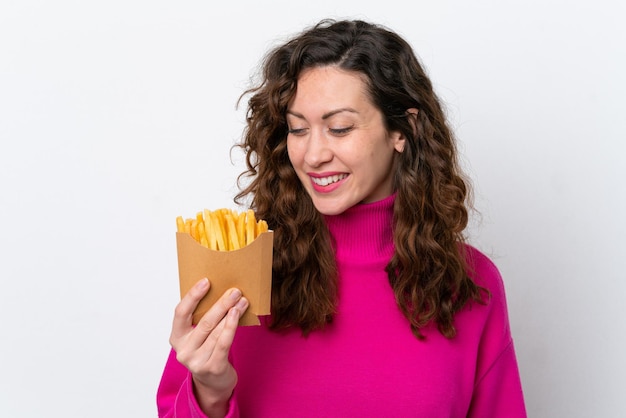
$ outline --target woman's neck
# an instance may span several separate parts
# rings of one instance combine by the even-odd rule
[[[325,219],[332,237],[336,255],[338,261],[369,261],[382,259],[389,260],[394,251],[393,238],[393,210],[395,199],[395,193],[388,197],[376,202],[356,205],[338,215],[326,215]]]

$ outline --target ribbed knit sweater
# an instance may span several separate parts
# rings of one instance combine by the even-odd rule
[[[231,360],[238,374],[238,383],[231,398],[228,417],[426,417],[500,417],[513,418],[526,416],[518,369],[509,327],[503,284],[499,272],[491,261],[475,249],[468,247],[468,254],[473,280],[492,292],[488,304],[469,303],[455,318],[456,336],[451,339],[444,338],[432,324],[423,330],[426,340],[418,340],[411,332],[408,321],[399,310],[384,269],[393,254],[392,219],[394,195],[378,202],[356,206],[339,215],[325,217],[336,246],[336,258],[339,276],[339,291],[337,311],[332,323],[304,338],[298,329],[281,332],[268,331],[266,319],[259,327],[239,327],[231,351]],[[157,396],[160,417],[204,417],[194,397],[190,374],[176,359],[173,352],[166,365]]]

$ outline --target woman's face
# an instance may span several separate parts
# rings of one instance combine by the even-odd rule
[[[382,112],[374,106],[367,92],[367,86],[361,75],[330,66],[308,69],[302,72],[298,80],[296,94],[289,106],[286,114],[289,131],[287,138],[288,155],[296,172],[318,211],[327,215],[339,214],[357,204],[378,201],[393,193],[393,177],[394,153],[403,151],[404,137],[399,131],[388,132],[384,125]]]

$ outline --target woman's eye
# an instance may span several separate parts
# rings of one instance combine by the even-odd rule
[[[345,135],[350,132],[353,128],[351,125],[350,127],[340,128],[331,128],[328,130],[332,133],[331,134],[339,136],[344,135]]]
[[[301,136],[305,134],[306,132],[306,128],[291,128],[288,130],[288,134],[297,136]]]

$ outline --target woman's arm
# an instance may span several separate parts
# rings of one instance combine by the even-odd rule
[[[199,281],[176,307],[170,340],[173,349],[163,374],[157,397],[159,417],[213,417],[233,416],[236,412],[231,397],[237,381],[237,375],[227,357],[236,331],[239,319],[248,306],[248,302],[237,289],[228,290],[203,317],[195,327],[192,324],[192,314],[199,301],[208,291],[210,285],[207,279]]]
[[[490,297],[479,343],[476,374],[473,394],[468,417],[492,417],[527,418],[521,382],[513,341],[511,334],[504,284],[499,271],[492,261],[475,249],[470,250],[470,264],[473,268],[475,275],[474,279],[481,285],[489,289]]]

